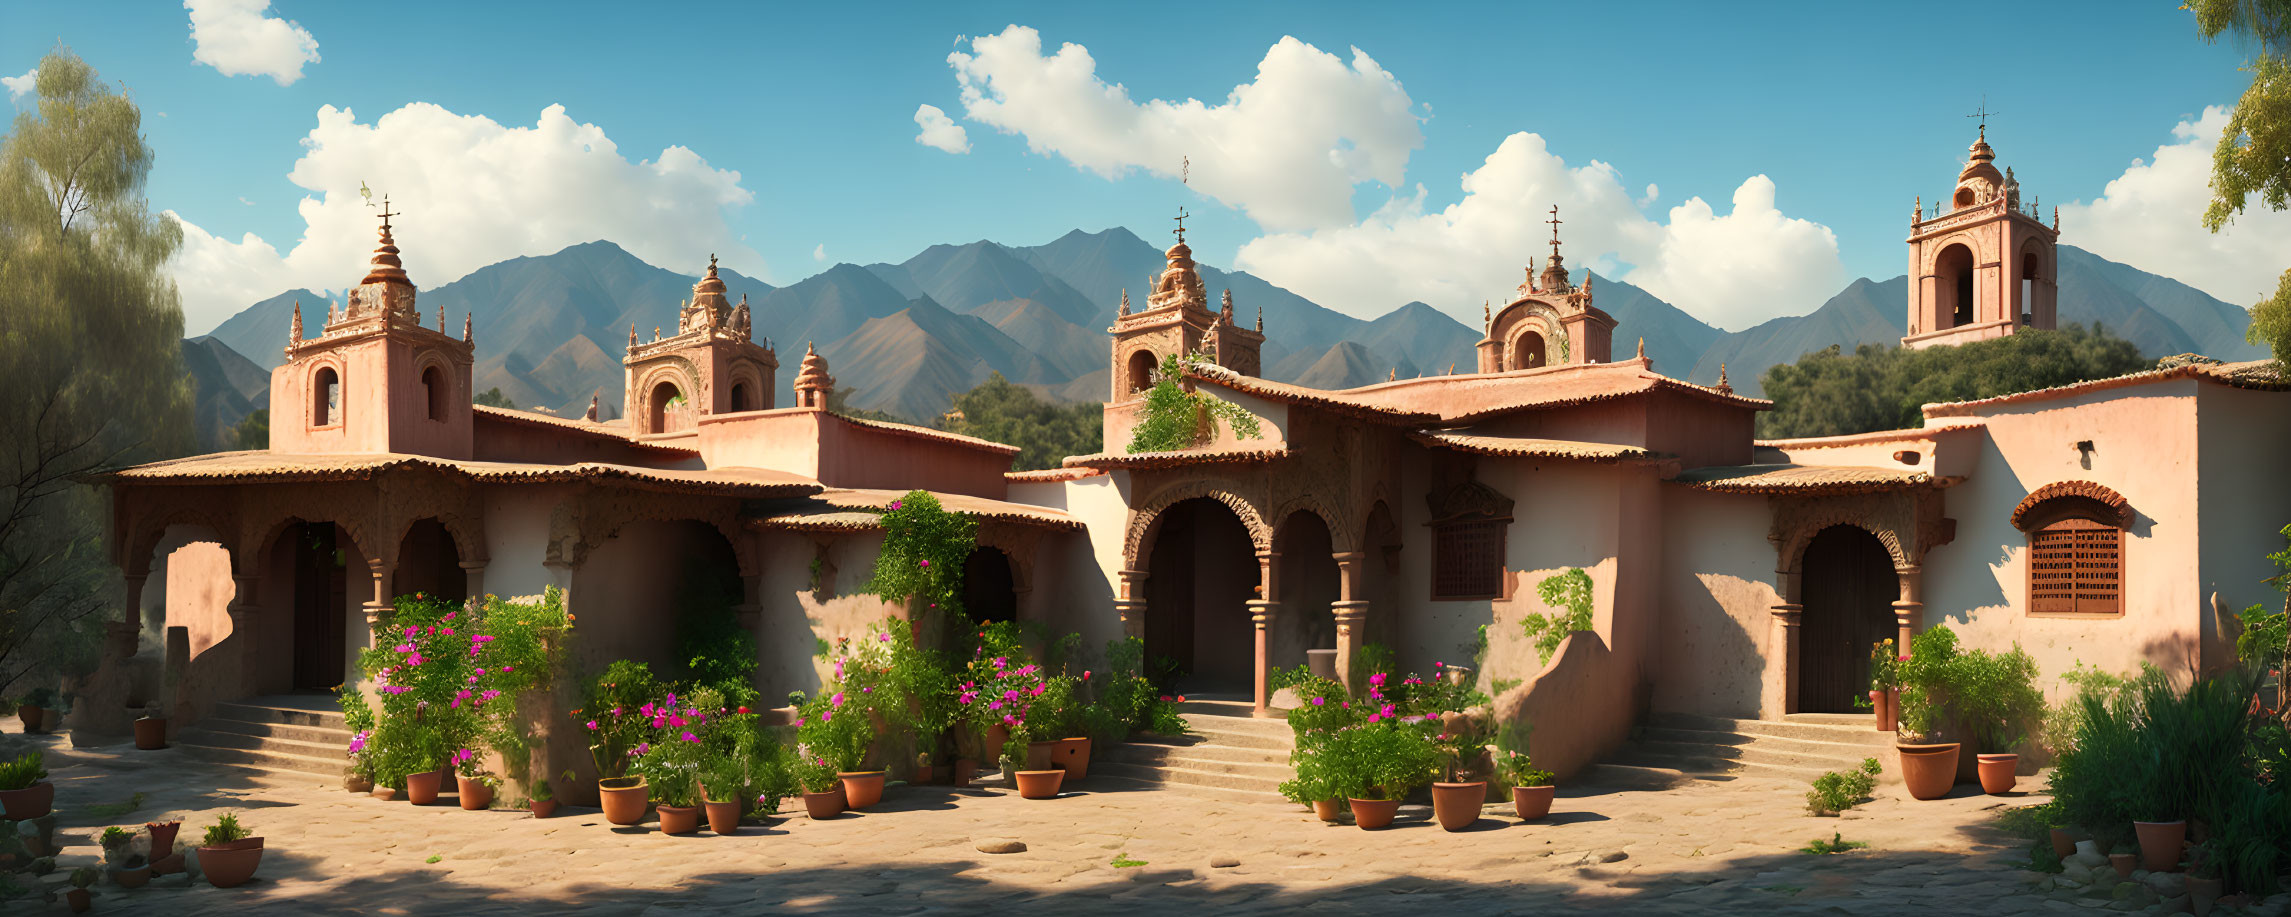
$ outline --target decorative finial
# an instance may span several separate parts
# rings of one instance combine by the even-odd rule
[[[591,422],[597,422],[600,409],[600,396],[593,393],[591,403],[584,415],[584,420]]]
[[[1729,382],[1726,364],[1722,362],[1717,384],[1715,388],[1723,393],[1729,394],[1733,391]]]
[[[439,331],[442,333],[447,333],[447,325],[446,310],[444,305],[441,301],[438,308]]]
[[[464,343],[473,343],[473,313],[465,313],[465,321],[463,339]]]
[[[1922,220],[1924,210],[1921,195],[1917,195],[1913,206],[1912,225],[1914,225]]]
[[[1558,255],[1560,242],[1559,235],[1559,227],[1562,222],[1558,216],[1559,209],[1555,203],[1550,210],[1553,219],[1547,221],[1552,227],[1552,243],[1554,258]]]
[[[1985,143],[1985,123],[1987,117],[2001,113],[1986,110],[1985,93],[1975,113],[1969,114],[1966,117],[1979,119],[1979,140]]]
[[[1222,311],[1229,323],[1233,316],[1234,309],[1232,295],[1229,287],[1222,291],[1221,304]]]
[[[1183,222],[1189,215],[1185,210],[1183,206],[1181,206],[1175,219],[1177,225],[1175,231],[1176,238],[1179,245],[1184,243],[1183,234],[1185,230]]]
[[[636,323],[632,322],[629,332],[628,341],[628,350],[633,351],[638,345],[638,335]]]
[[[1396,366],[1388,371],[1388,381],[1396,381],[1397,377]]]
[[[385,193],[383,206],[379,216],[382,221],[380,229],[383,235],[386,237],[391,227],[390,220],[394,215],[403,215],[402,212],[393,212],[390,208],[388,195]]]
[[[1643,335],[1637,339],[1637,351],[1636,355],[1637,359],[1644,360],[1646,357]]]
[[[2059,229],[2059,210],[2057,205],[2053,208],[2052,223],[2052,229],[2057,233]]]
[[[717,255],[711,252],[709,267],[709,276],[715,276],[717,267]]]
[[[1457,363],[1451,362],[1446,375],[1454,376]]]
[[[1130,299],[1126,287],[1122,288],[1120,303],[1118,309],[1118,316],[1126,316],[1131,314],[1131,308]]]
[[[1255,330],[1261,333],[1263,330],[1263,308],[1260,303],[1256,308],[1256,325]]]
[[[661,330],[660,326],[655,326],[653,341],[656,342],[661,339]]]
[[[304,334],[303,320],[298,297],[294,300],[290,336],[290,343],[300,342],[303,338]]]

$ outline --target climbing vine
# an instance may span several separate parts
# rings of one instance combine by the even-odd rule
[[[895,602],[919,597],[934,607],[960,611],[963,563],[976,545],[977,520],[966,515],[945,510],[936,497],[924,490],[913,490],[879,512],[885,536],[870,579],[862,591]]]
[[[1177,451],[1200,445],[1216,437],[1216,424],[1221,420],[1231,428],[1237,438],[1252,439],[1262,434],[1258,419],[1237,405],[1199,392],[1187,391],[1179,383],[1184,367],[1208,362],[1208,357],[1198,354],[1185,358],[1174,353],[1164,358],[1138,417],[1127,452],[1134,453]]]
[[[1523,625],[1526,635],[1533,640],[1542,662],[1547,665],[1560,643],[1571,633],[1593,630],[1593,583],[1587,572],[1578,567],[1542,580],[1536,591],[1545,604],[1566,610],[1564,614],[1554,615],[1535,613],[1526,616]]]

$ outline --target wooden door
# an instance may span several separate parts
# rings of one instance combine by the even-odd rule
[[[293,678],[291,687],[298,690],[329,689],[343,683],[346,663],[347,576],[338,551],[334,525],[330,523],[303,524],[295,533]]]
[[[1810,543],[1802,556],[1802,610],[1798,657],[1797,712],[1859,712],[1852,700],[1867,695],[1870,672],[1869,658],[1873,643],[1895,636],[1896,625],[1891,605],[1899,591],[1889,553],[1875,536],[1857,527],[1840,525],[1823,530]]]

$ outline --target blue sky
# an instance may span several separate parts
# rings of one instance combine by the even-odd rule
[[[1075,166],[1067,146],[1092,139],[1013,134],[968,116],[949,54],[1015,24],[1039,31],[1045,55],[1067,42],[1087,47],[1098,80],[1121,85],[1131,101],[1196,99],[1219,106],[1288,35],[1357,68],[1356,48],[1399,85],[1421,138],[1406,154],[1397,193],[1434,213],[1467,197],[1458,182],[1517,132],[1533,133],[1567,170],[1602,161],[1632,198],[1660,189],[1633,214],[1588,213],[1585,221],[1618,220],[1615,244],[1569,255],[1615,273],[1673,258],[1642,276],[1657,293],[1730,328],[1763,316],[1751,292],[1697,303],[1698,274],[1741,257],[1662,235],[1671,208],[1699,196],[1722,216],[1746,179],[1768,176],[1779,217],[1830,231],[1837,269],[1808,269],[1805,290],[1901,274],[1910,199],[1945,195],[1974,129],[1966,115],[1986,97],[1999,156],[2044,203],[2096,202],[2133,165],[2190,136],[2208,106],[2231,105],[2247,81],[2234,48],[2203,45],[2169,0],[2056,5],[1976,3],[1864,4],[932,4],[876,10],[846,5],[395,4],[387,7],[284,1],[257,15],[293,20],[317,46],[291,83],[198,62],[186,10],[166,4],[9,4],[0,31],[0,75],[21,75],[59,40],[134,94],[157,156],[148,196],[228,247],[254,234],[284,257],[233,262],[225,251],[179,273],[194,332],[220,319],[218,303],[348,258],[334,246],[293,257],[298,238],[346,231],[297,210],[303,199],[354,192],[359,161],[333,164],[317,190],[290,179],[325,106],[349,110],[360,126],[415,102],[530,129],[549,105],[606,136],[630,164],[661,159],[665,147],[688,147],[715,176],[698,187],[637,185],[622,197],[717,194],[680,212],[714,211],[722,227],[683,231],[635,219],[617,223],[606,176],[574,174],[502,199],[489,217],[477,189],[520,180],[515,162],[495,163],[504,177],[469,176],[460,202],[399,198],[410,234],[427,213],[591,229],[675,270],[694,271],[712,241],[746,246],[727,261],[784,284],[838,261],[902,260],[928,244],[981,239],[1033,245],[1074,229],[1127,225],[1158,243],[1179,203],[1198,215],[1190,236],[1205,261],[1242,265],[1317,298],[1345,298],[1314,283],[1345,258],[1340,220],[1269,226],[1251,218],[1249,190],[1207,196],[1132,164],[1107,175]],[[1542,255],[1534,246],[1444,260],[1435,233],[1418,256],[1360,266],[1401,276],[1338,307],[1373,314],[1413,297],[1467,315],[1497,261]],[[2190,225],[2165,256],[2131,225],[2092,237],[2090,248],[2247,304],[2264,267]],[[960,155],[917,143],[916,107],[928,103],[964,127],[970,149]],[[1384,181],[1364,178],[1349,189],[1351,219],[1367,221],[1396,194]],[[415,239],[402,232],[419,283],[434,284],[473,267],[439,254],[425,277]],[[1177,142],[1201,166],[1251,155],[1213,137]],[[1525,213],[1569,193],[1529,182],[1499,210]],[[1769,315],[1806,311],[1821,300],[1794,289],[1763,308]],[[2094,209],[2090,221],[2159,222],[2151,210]],[[330,287],[354,281],[359,262],[331,266]],[[533,255],[569,242],[532,232]],[[1379,232],[1353,232],[1351,244],[1382,249]],[[1704,236],[1763,237],[1717,223]],[[1286,233],[1286,243],[1242,251],[1253,239]]]

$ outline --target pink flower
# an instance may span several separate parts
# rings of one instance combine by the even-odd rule
[[[1316,706],[1321,706],[1325,705],[1325,697],[1314,697],[1312,700],[1312,704]]]
[[[840,707],[844,702],[845,697],[844,693],[839,691],[831,697],[831,706]]]
[[[826,711],[821,714],[820,720],[824,723],[832,720],[833,711]]]
[[[586,724],[587,728],[592,731],[596,731],[600,728],[598,722],[595,720],[589,720]]]
[[[691,732],[687,731],[681,734],[681,738],[683,741],[695,743],[699,741],[698,737]]]
[[[924,559],[920,561],[920,566],[927,569],[930,565],[929,559]]]

